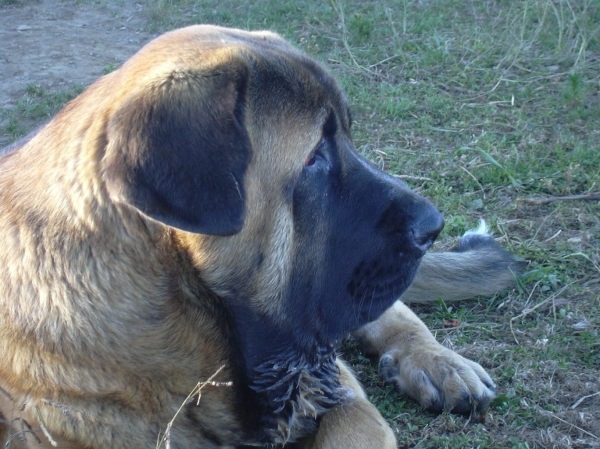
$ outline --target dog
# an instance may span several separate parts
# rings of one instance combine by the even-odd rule
[[[352,143],[350,110],[338,84],[320,65],[274,34],[194,25],[165,34],[148,44],[116,71],[100,78],[34,135],[17,143],[0,160],[0,310],[0,442],[9,448],[217,448],[268,447],[361,449],[397,447],[393,433],[335,350],[351,332],[368,352],[379,357],[384,376],[429,409],[465,413],[486,407],[494,396],[494,383],[482,367],[441,346],[405,303],[488,295],[513,283],[511,256],[483,231],[466,235],[455,252],[426,253],[443,227],[443,218],[429,201],[413,192],[403,182],[374,168],[356,153]]]

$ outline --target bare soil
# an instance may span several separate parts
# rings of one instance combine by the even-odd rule
[[[38,85],[47,91],[59,90],[72,85],[88,85],[112,67],[119,66],[155,35],[143,30],[146,20],[142,12],[142,6],[132,2],[112,2],[108,5],[89,2],[64,2],[53,0],[41,0],[0,7],[0,108],[11,108],[24,93],[28,85]]]

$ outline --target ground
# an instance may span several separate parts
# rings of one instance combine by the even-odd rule
[[[120,65],[156,34],[141,30],[145,19],[138,4],[125,2],[117,6],[66,2],[44,0],[39,2],[2,6],[0,17],[0,71],[1,75],[0,108],[12,107],[20,99],[28,86],[37,85],[47,91],[88,85],[107,70]]]
[[[498,383],[498,397],[484,415],[468,417],[429,414],[382,382],[374,365],[350,341],[343,349],[374,401],[395,430],[401,448],[600,448],[600,202],[589,195],[600,191],[600,8],[596,0],[447,0],[311,1],[167,0],[128,2],[121,0],[0,0],[0,147],[14,141],[48,119],[67,101],[97,78],[117,68],[142,45],[163,31],[193,23],[209,23],[253,29],[267,28],[278,32],[327,65],[346,90],[353,109],[355,143],[360,152],[384,169],[407,180],[411,186],[433,200],[446,217],[446,228],[434,250],[450,247],[461,233],[486,217],[497,240],[515,254],[524,266],[515,288],[486,299],[447,305],[442,299],[432,306],[417,308],[440,342],[481,363]],[[588,199],[559,199],[574,195],[588,195]],[[551,202],[535,203],[540,197]]]

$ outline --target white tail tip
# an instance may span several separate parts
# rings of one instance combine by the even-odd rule
[[[480,219],[480,222],[478,227],[476,228],[470,229],[466,231],[463,237],[471,235],[484,235],[488,236],[490,235],[488,226],[484,219]]]

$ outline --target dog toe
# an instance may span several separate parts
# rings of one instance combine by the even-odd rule
[[[464,415],[485,410],[494,396],[495,385],[489,376],[481,366],[441,346],[435,350],[425,351],[408,356],[400,351],[392,351],[381,357],[380,364],[380,371],[386,381],[394,383],[403,392],[419,402],[423,408],[438,413],[445,410]]]

